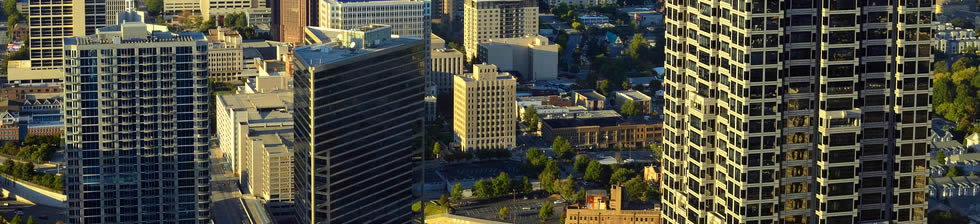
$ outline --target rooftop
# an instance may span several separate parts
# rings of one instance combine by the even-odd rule
[[[227,108],[244,109],[248,108],[258,110],[262,110],[291,109],[293,102],[293,92],[275,92],[273,93],[241,94],[227,95],[218,95],[217,100],[222,102]]]
[[[589,100],[604,100],[607,98],[606,97],[591,89],[586,89],[588,90],[575,90],[574,92],[580,95],[584,96]]]
[[[553,128],[560,128],[586,126],[614,126],[626,121],[620,114],[613,110],[598,110],[596,111],[571,111],[567,113],[553,114],[541,114],[543,121]]]
[[[631,100],[636,101],[650,101],[651,97],[647,96],[647,95],[635,90],[631,90],[627,91],[615,91],[616,95],[623,96]]]
[[[965,153],[963,154],[957,154],[949,156],[948,157],[950,163],[960,163],[973,162],[980,161],[980,153]]]
[[[960,176],[956,177],[932,177],[931,180],[932,185],[939,185],[954,184],[952,185],[961,184],[967,184],[980,183],[980,177],[974,176]]]
[[[317,43],[293,49],[294,57],[301,63],[307,67],[313,67],[325,65],[351,58],[375,52],[378,52],[404,45],[416,42],[421,42],[423,39],[411,37],[401,37],[394,35],[384,41],[377,42],[375,46],[371,47],[361,46],[355,46],[353,47],[341,45],[341,42],[337,42],[336,38],[330,38],[331,35],[336,35],[332,32],[342,32],[343,30],[330,29],[311,27],[307,27],[307,33],[318,36],[325,43]]]
[[[263,143],[265,148],[269,153],[270,155],[283,154],[289,154],[293,153],[294,146],[295,142],[293,134],[293,128],[290,126],[286,127],[270,127],[250,128],[249,133],[250,138],[254,141],[261,140]]]

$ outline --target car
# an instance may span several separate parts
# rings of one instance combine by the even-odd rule
[[[525,210],[529,210],[532,208],[528,207],[523,207],[520,209]]]
[[[557,200],[552,203],[556,204],[560,204],[565,202],[562,200]]]
[[[4,208],[5,207],[9,206],[9,203],[3,203]]]
[[[24,215],[24,213],[21,209],[17,209],[14,213],[16,215]]]
[[[528,197],[526,196],[523,197],[524,200],[528,200]]]

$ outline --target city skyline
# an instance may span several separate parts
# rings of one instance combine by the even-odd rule
[[[980,219],[980,176],[980,71],[980,2],[905,0],[747,1],[607,0],[200,0],[4,0],[5,28],[0,93],[0,222],[79,223],[634,223],[954,223]]]

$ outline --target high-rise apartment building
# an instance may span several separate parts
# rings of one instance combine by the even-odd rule
[[[65,38],[65,149],[67,165],[65,171],[68,223],[209,223],[210,195],[209,170],[208,95],[207,40],[202,33],[170,33],[164,26],[144,24],[140,20],[102,28],[95,35]]]
[[[931,49],[933,1],[828,1],[727,1],[707,2],[668,0],[666,6],[665,130],[664,189],[664,223],[925,223],[927,202],[928,147],[932,53]]]
[[[361,1],[325,0],[319,2],[319,27],[338,29],[353,29],[374,24],[383,24],[392,26],[392,33],[397,35],[424,38],[429,38],[429,32],[431,8],[431,1],[425,0],[393,0]]]
[[[473,66],[473,72],[454,77],[453,126],[455,138],[463,150],[509,149],[515,146],[516,138],[516,78],[505,72],[498,72],[496,66],[491,64],[478,64]]]
[[[469,61],[476,57],[479,43],[486,41],[492,38],[515,38],[538,34],[538,2],[535,0],[465,0],[464,6],[464,44],[467,60]]]
[[[411,158],[421,156],[420,146],[414,141],[421,135],[414,129],[422,125],[424,105],[424,79],[427,47],[424,38],[392,37],[390,25],[374,25],[354,30],[343,30],[308,27],[308,34],[332,39],[294,49],[293,56],[295,96],[296,198],[298,223],[406,223],[412,220],[411,204],[414,200],[411,191],[415,182],[413,174],[418,171]]]
[[[85,10],[72,10],[75,9],[83,9],[83,0],[60,0],[46,1],[34,0],[29,2],[27,15],[28,19],[30,58],[30,67],[37,69],[59,69],[64,63],[63,38],[79,35],[85,35],[84,21],[85,17]]]

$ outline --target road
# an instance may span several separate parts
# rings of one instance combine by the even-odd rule
[[[249,223],[246,217],[245,211],[240,200],[242,196],[236,180],[225,164],[224,159],[212,158],[211,179],[212,202],[211,213],[214,224],[236,224]]]
[[[65,221],[67,220],[63,210],[58,208],[41,205],[35,205],[23,202],[20,202],[13,200],[4,199],[0,201],[0,216],[7,220],[11,220],[15,216],[15,212],[19,210],[23,212],[22,219],[26,223],[28,216],[32,216],[38,224],[48,224],[55,223],[60,220]],[[7,206],[3,206],[3,203],[7,203]]]
[[[4,162],[9,159],[19,163],[27,163],[29,162],[35,164],[35,171],[40,172],[52,174],[57,174],[60,170],[58,167],[59,165],[63,167],[63,163],[54,163],[52,162],[40,163],[33,161],[27,161],[17,158],[5,155],[0,154],[0,163]],[[56,154],[53,157],[61,155],[62,154]]]
[[[504,207],[507,207],[510,213],[510,217],[505,221],[517,223],[539,223],[538,216],[541,206],[545,203],[552,203],[553,216],[544,223],[559,223],[559,220],[563,213],[566,205],[565,203],[559,203],[555,204],[556,198],[539,198],[541,199],[530,198],[525,200],[522,197],[515,200],[511,199],[506,199],[494,202],[486,202],[468,205],[455,208],[454,214],[469,217],[473,217],[491,220],[499,220],[499,210]]]

